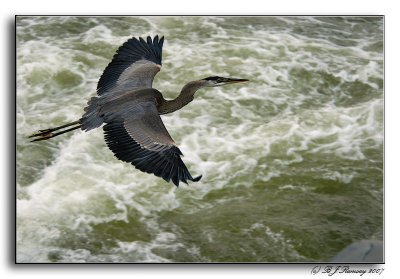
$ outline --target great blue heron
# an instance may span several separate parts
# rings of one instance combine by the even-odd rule
[[[90,99],[83,115],[79,120],[57,127],[41,130],[29,136],[34,141],[46,140],[79,128],[86,131],[99,127],[104,124],[103,128],[107,145],[118,159],[130,163],[140,170],[161,177],[168,182],[171,180],[178,187],[180,182],[197,181],[201,180],[201,175],[193,178],[181,158],[182,153],[166,129],[161,119],[160,115],[173,112],[185,106],[193,100],[195,92],[204,87],[213,87],[248,81],[247,79],[228,78],[215,76],[189,82],[182,89],[178,97],[172,100],[165,100],[160,91],[152,88],[153,79],[160,70],[162,63],[162,49],[164,38],[157,35],[152,39],[149,35],[146,41],[142,38],[137,39],[134,37],[125,42],[117,51],[112,60],[105,69],[97,85],[97,96]]]

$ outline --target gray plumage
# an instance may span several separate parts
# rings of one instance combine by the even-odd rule
[[[162,63],[162,48],[164,39],[155,35],[154,39],[131,38],[120,47],[109,64],[104,71],[98,83],[97,90],[98,95],[90,99],[83,115],[79,120],[68,124],[53,128],[42,130],[30,136],[35,141],[45,140],[79,128],[86,131],[103,126],[106,143],[118,159],[130,163],[143,172],[151,173],[173,183],[178,186],[180,182],[196,181],[200,180],[201,176],[193,178],[186,167],[181,158],[182,153],[168,132],[163,123],[160,115],[176,111],[192,101],[196,91],[204,87],[211,87],[247,81],[246,79],[235,79],[214,76],[190,82],[183,87],[178,97],[173,100],[166,100],[158,90],[152,88],[154,77],[160,71]],[[52,132],[62,130],[56,133]]]

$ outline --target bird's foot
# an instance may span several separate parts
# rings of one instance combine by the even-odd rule
[[[36,138],[32,140],[30,141],[32,142],[44,140],[46,140],[53,137],[55,135],[52,133],[53,129],[43,129],[45,130],[40,130],[37,132],[29,136],[28,138]]]

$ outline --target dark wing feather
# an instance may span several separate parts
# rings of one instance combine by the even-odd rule
[[[149,35],[146,42],[141,38],[137,39],[134,37],[125,42],[117,51],[112,60],[105,69],[97,85],[97,91],[98,95],[102,95],[108,92],[111,92],[119,88],[127,88],[131,89],[144,87],[145,88],[151,88],[154,77],[160,70],[162,63],[162,49],[164,38],[162,37],[159,39],[158,35],[153,38],[153,41]]]
[[[115,118],[104,126],[105,138],[107,144],[117,158],[123,161],[130,163],[143,172],[152,173],[157,176],[162,178],[168,182],[171,180],[177,186],[179,186],[179,182],[196,181],[200,180],[201,176],[193,178],[180,157],[182,154],[180,150],[174,143],[167,131],[159,115],[153,102],[144,102],[136,105],[134,109],[137,114],[134,115],[127,113]],[[137,109],[139,105],[142,109]]]

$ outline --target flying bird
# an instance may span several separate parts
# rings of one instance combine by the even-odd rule
[[[181,158],[182,153],[166,129],[160,116],[180,109],[190,103],[194,98],[195,92],[204,87],[213,87],[248,81],[247,79],[230,78],[214,76],[188,82],[182,89],[179,95],[174,100],[166,100],[159,90],[152,88],[153,78],[161,70],[162,60],[162,50],[164,38],[157,35],[152,39],[149,35],[146,40],[133,37],[121,45],[101,76],[97,85],[97,96],[91,98],[88,102],[83,115],[79,120],[57,127],[40,130],[30,136],[33,142],[46,140],[76,129],[87,131],[103,126],[105,140],[109,148],[119,160],[130,163],[138,169],[144,172],[153,174],[179,186],[179,182],[197,181],[201,180],[201,175],[193,178]]]

